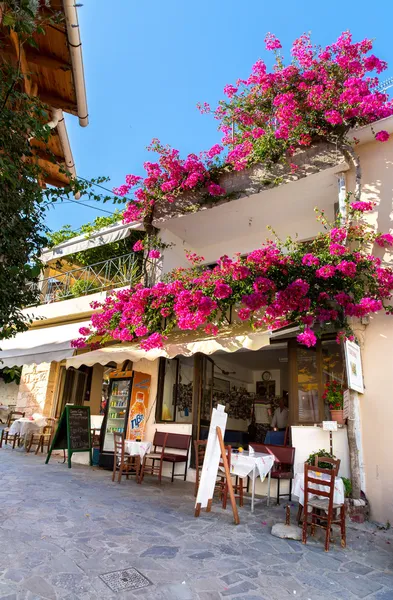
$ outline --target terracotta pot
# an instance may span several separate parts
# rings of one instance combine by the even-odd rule
[[[330,410],[331,416],[332,421],[337,421],[338,424],[344,425],[345,423],[344,417],[343,414],[343,410]]]

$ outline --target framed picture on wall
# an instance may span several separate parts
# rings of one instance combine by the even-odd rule
[[[276,382],[271,380],[269,381],[257,381],[256,384],[256,395],[262,398],[268,397],[275,396],[276,390]]]
[[[229,393],[230,391],[230,381],[214,377],[213,382],[213,389],[217,391],[222,392]]]

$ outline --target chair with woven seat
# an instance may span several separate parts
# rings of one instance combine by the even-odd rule
[[[9,413],[7,421],[6,428],[2,429],[1,433],[0,442],[0,449],[2,446],[4,440],[4,444],[12,443],[14,450],[16,443],[20,444],[20,433],[11,434],[11,436],[9,432],[11,426],[14,421],[20,418],[25,418],[25,412],[13,411]]]
[[[144,478],[145,474],[156,475],[158,478],[161,485],[162,479],[162,472],[164,456],[169,433],[161,432],[156,430],[153,441],[153,452],[144,456],[139,483],[142,483]],[[157,461],[159,465],[155,465]],[[158,447],[161,450],[157,450]]]
[[[128,481],[130,474],[135,474],[137,482],[139,482],[140,472],[140,456],[129,456],[125,455],[125,447],[124,434],[122,433],[116,432],[113,434],[114,438],[114,459],[112,481],[115,481],[116,473],[118,470],[118,476],[117,481],[119,484],[124,473]]]
[[[303,541],[304,545],[307,541],[308,527],[311,527],[311,535],[315,535],[315,528],[319,527],[326,530],[325,545],[325,551],[329,551],[332,525],[339,525],[341,533],[341,545],[344,549],[346,545],[345,504],[340,504],[334,503],[334,494],[336,474],[334,469],[324,469],[305,463],[304,470],[305,481],[304,498]],[[309,495],[318,497],[313,497],[309,498]],[[321,484],[324,489],[321,490]]]

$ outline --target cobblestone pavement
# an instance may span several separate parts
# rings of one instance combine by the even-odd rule
[[[211,514],[202,513],[199,519],[193,517],[193,486],[180,481],[173,484],[166,480],[161,486],[147,477],[142,486],[124,479],[120,485],[112,483],[109,471],[79,466],[68,469],[54,457],[46,466],[42,456],[27,455],[17,450],[1,449],[0,455],[0,598],[9,600],[72,599],[206,600],[279,600],[291,598],[310,600],[371,598],[377,600],[393,600],[393,541],[370,525],[365,530],[348,527],[348,549],[342,550],[337,543],[327,555],[320,541],[313,540],[305,546],[300,542],[280,540],[270,535],[271,524],[284,521],[284,508],[256,506],[255,515],[251,515],[248,503],[240,512],[241,524],[234,527],[230,510],[224,511],[216,504]],[[104,573],[135,567],[152,584],[140,590],[114,593],[100,578]]]

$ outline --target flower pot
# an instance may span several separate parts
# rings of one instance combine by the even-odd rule
[[[339,424],[344,425],[345,423],[344,417],[343,415],[343,411],[342,409],[340,410],[330,410],[331,416],[332,421],[336,421]]]

